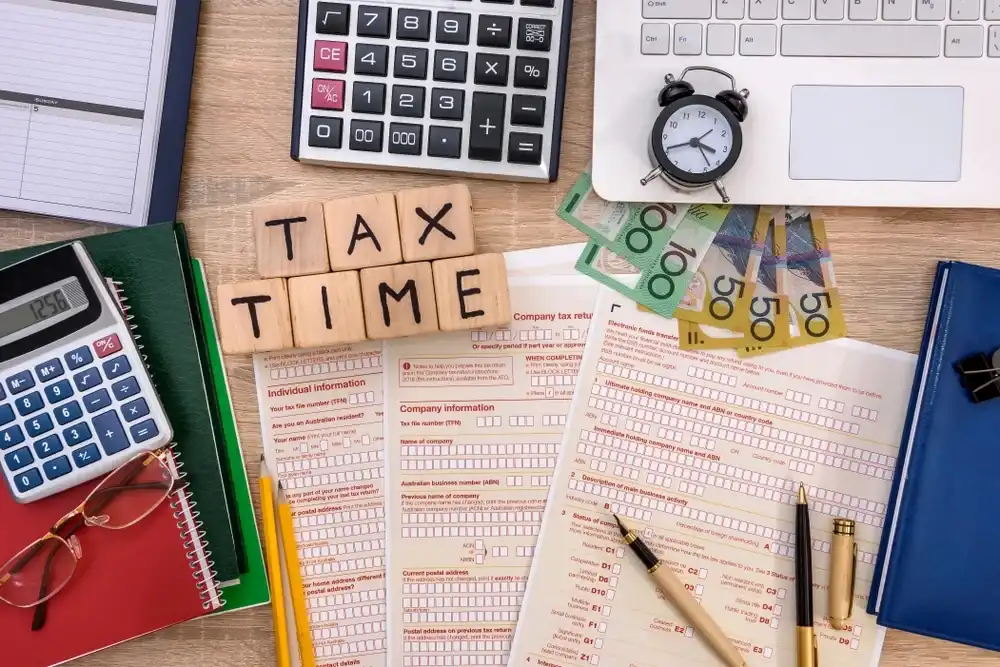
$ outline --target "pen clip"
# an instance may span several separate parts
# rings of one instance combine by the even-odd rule
[[[848,607],[847,619],[851,617],[853,611],[856,582],[858,547],[856,541],[853,546],[851,579],[850,590],[850,597]]]

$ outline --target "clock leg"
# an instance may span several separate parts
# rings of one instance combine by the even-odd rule
[[[729,203],[730,199],[721,180],[717,180],[713,182],[713,184],[716,190],[722,199],[723,203]]]
[[[657,167],[644,177],[640,181],[641,185],[645,186],[649,183],[658,178],[663,174],[663,170],[661,167]]]

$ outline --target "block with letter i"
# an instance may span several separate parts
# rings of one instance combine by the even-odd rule
[[[326,236],[329,249],[330,266],[334,272],[400,263],[402,258],[395,200],[392,194],[385,193],[334,200],[323,204],[326,226]]]
[[[217,291],[219,310],[219,328],[223,351],[227,354],[239,354],[274,351],[290,348],[294,345],[288,299],[285,281],[281,278],[220,285]]]
[[[396,193],[396,200],[403,260],[407,262],[414,262],[470,255],[475,252],[475,241],[471,197],[468,187],[462,184],[451,185],[401,191]]]
[[[319,202],[297,202],[292,203],[257,207],[253,209],[253,224],[255,231],[259,275],[264,278],[287,277],[323,273],[330,271],[328,259],[323,207]]]
[[[484,327],[501,326],[509,323],[511,319],[507,274],[503,254],[492,253],[439,260],[432,263],[439,324],[441,331],[456,331]]]
[[[307,348],[361,341],[366,339],[359,275],[357,271],[340,272],[291,278],[288,282],[288,291],[294,340],[296,348]]]
[[[428,261],[362,269],[360,273],[361,286],[366,328],[369,339],[395,338],[439,331],[431,265]]]

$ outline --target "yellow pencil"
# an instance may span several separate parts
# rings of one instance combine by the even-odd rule
[[[281,556],[278,544],[278,532],[275,514],[273,484],[263,456],[261,456],[261,464],[259,480],[263,526],[268,575],[271,592],[271,598],[278,667],[290,667],[290,655],[281,565]]]
[[[278,485],[277,510],[278,521],[284,553],[297,636],[302,667],[315,667],[315,659],[307,611],[306,601],[296,543],[291,508],[280,481]]]

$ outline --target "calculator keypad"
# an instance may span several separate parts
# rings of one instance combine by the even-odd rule
[[[552,180],[555,176],[565,74],[565,33],[572,0],[467,0],[463,3],[421,0],[416,5],[363,3],[300,1],[309,3],[308,30],[300,47],[303,93],[297,114],[301,119],[301,136],[296,139],[295,157],[307,162],[362,165],[489,175],[522,180]]]
[[[159,445],[166,427],[158,408],[154,413],[152,406],[159,404],[144,395],[148,382],[142,369],[137,372],[137,351],[123,344],[123,336],[110,334],[96,338],[90,345],[69,346],[69,350],[47,360],[0,374],[0,383],[7,391],[0,394],[0,467],[15,493],[45,497],[48,485],[60,490],[107,472],[134,454]]]

